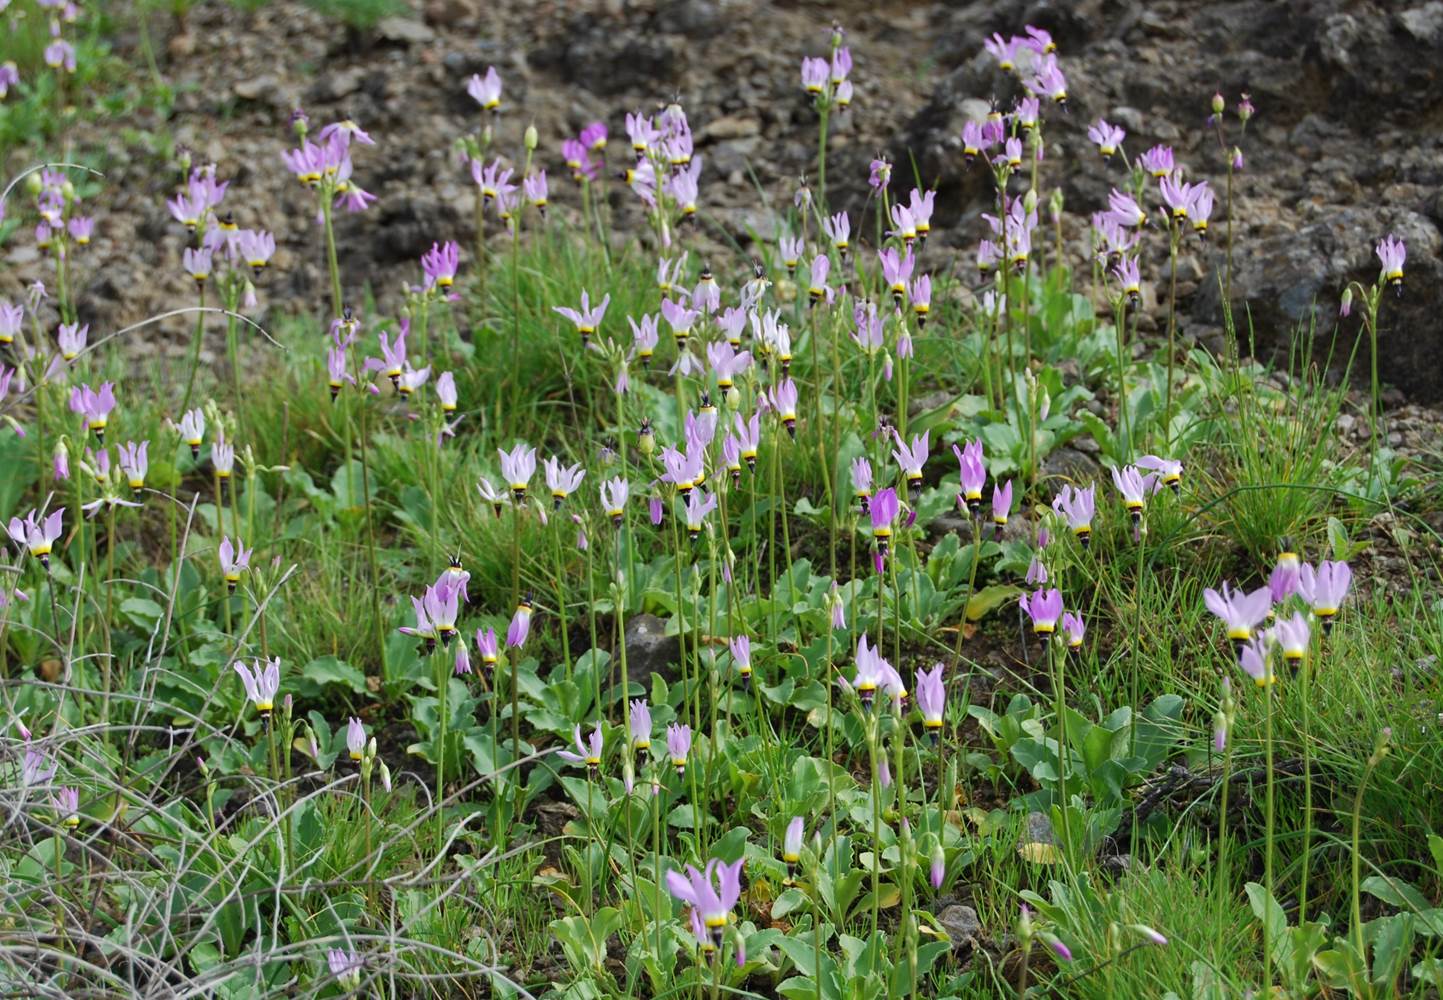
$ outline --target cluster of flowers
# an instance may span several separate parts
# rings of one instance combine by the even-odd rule
[[[41,791],[51,788],[50,804],[58,830],[68,832],[77,829],[81,820],[80,814],[79,789],[68,786],[50,788],[59,768],[42,750],[31,745],[31,731],[17,718],[15,724],[19,730],[24,748],[21,758],[19,781],[22,791]]]
[[[1235,646],[1240,667],[1261,687],[1274,683],[1277,677],[1271,666],[1271,653],[1279,649],[1284,660],[1295,667],[1307,658],[1312,634],[1310,622],[1320,622],[1325,632],[1331,628],[1351,587],[1351,569],[1344,561],[1321,561],[1316,567],[1302,562],[1296,552],[1282,552],[1266,585],[1249,592],[1234,590],[1225,582],[1220,590],[1207,589],[1204,593],[1205,606],[1225,625],[1226,633]],[[1271,620],[1271,626],[1259,628]]]
[[[299,108],[291,118],[301,146],[281,153],[283,162],[300,183],[317,191],[318,198],[318,220],[333,208],[339,206],[352,213],[363,211],[376,200],[376,196],[362,189],[353,179],[354,166],[351,156],[352,141],[362,145],[375,145],[374,140],[355,122],[348,120],[330,123],[321,129],[314,143],[309,138],[309,118]]]
[[[252,277],[259,277],[271,261],[276,249],[275,238],[270,232],[238,227],[232,212],[219,210],[230,182],[218,180],[216,164],[191,169],[182,190],[166,203],[172,217],[195,237],[195,246],[185,248],[182,257],[184,271],[202,291],[215,272],[217,261],[229,264],[227,271],[216,279],[222,298],[229,309],[243,302],[246,308],[254,308],[256,300]]]

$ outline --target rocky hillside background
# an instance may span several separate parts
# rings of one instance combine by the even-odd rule
[[[755,0],[416,0],[411,14],[356,33],[296,2],[272,2],[251,13],[217,1],[196,5],[183,26],[158,13],[149,21],[161,72],[177,90],[172,111],[138,110],[75,138],[80,147],[104,147],[107,184],[92,204],[101,226],[82,271],[81,317],[105,327],[140,318],[191,294],[178,264],[184,236],[164,208],[176,174],[152,139],[167,132],[232,178],[241,225],[272,229],[282,245],[261,297],[271,308],[318,308],[326,287],[309,198],[280,164],[293,108],[304,107],[318,124],[344,114],[363,124],[379,143],[357,157],[358,179],[380,202],[339,225],[347,282],[382,293],[413,277],[416,259],[438,238],[469,244],[473,183],[454,157],[453,139],[480,121],[464,79],[495,64],[506,82],[499,147],[516,151],[524,125],[535,122],[558,202],[577,200],[560,161],[559,142],[591,120],[604,119],[614,136],[612,163],[625,152],[623,114],[677,98],[687,107],[705,163],[702,198],[707,238],[719,244],[774,234],[773,206],[787,204],[801,174],[815,170],[816,118],[798,83],[799,60],[825,52],[833,20],[845,26],[855,61],[856,102],[833,128],[828,183],[832,202],[857,210],[865,197],[868,160],[883,152],[898,166],[896,183],[910,185],[912,168],[940,193],[933,238],[957,250],[955,273],[972,281],[971,252],[993,194],[985,174],[964,164],[958,138],[964,120],[1014,95],[981,43],[993,32],[1014,33],[1030,22],[1053,32],[1072,94],[1066,115],[1049,111],[1044,185],[1063,184],[1069,252],[1082,261],[1088,215],[1103,206],[1119,169],[1100,160],[1084,134],[1099,116],[1126,128],[1133,155],[1158,142],[1171,144],[1192,174],[1224,187],[1225,153],[1205,123],[1211,94],[1250,94],[1258,112],[1239,142],[1247,162],[1236,183],[1234,314],[1250,315],[1261,349],[1301,322],[1330,338],[1337,326],[1338,295],[1349,279],[1374,279],[1373,245],[1389,231],[1408,241],[1406,291],[1384,309],[1381,343],[1383,380],[1415,402],[1443,402],[1443,237],[1443,0],[1240,2],[814,3]],[[1184,337],[1220,343],[1222,304],[1215,273],[1223,237],[1219,207],[1212,243],[1187,246],[1179,283]],[[33,246],[11,240],[0,292],[11,295],[41,272]],[[113,44],[141,72],[139,33],[131,16]],[[1143,273],[1162,288],[1167,253],[1156,233]],[[612,184],[612,197],[625,235],[632,195]],[[1357,313],[1343,323],[1345,353],[1359,326]]]

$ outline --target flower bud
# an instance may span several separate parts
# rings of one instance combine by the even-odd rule
[[[33,196],[38,195],[42,189],[42,179],[39,171],[35,171],[26,176],[26,187],[28,192]]]
[[[484,126],[482,133],[482,146],[489,149],[493,139],[493,132],[492,125],[489,123]]]
[[[391,771],[383,759],[380,763],[380,773],[383,789],[389,793],[392,789]]]
[[[1221,93],[1216,93],[1212,96],[1211,103],[1211,108],[1214,115],[1221,115],[1225,108],[1225,100]]]
[[[1340,301],[1339,314],[1342,318],[1350,316],[1353,300],[1353,292],[1350,286],[1343,291]]]
[[[1037,194],[1035,188],[1029,188],[1025,194],[1023,200],[1024,211],[1029,215],[1035,212],[1037,207]]]
[[[538,132],[534,124],[529,124],[525,130],[523,140],[525,149],[529,152],[536,150],[539,144],[539,137]]]

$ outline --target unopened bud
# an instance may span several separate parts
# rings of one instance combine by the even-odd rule
[[[532,151],[536,150],[539,144],[539,137],[538,132],[534,124],[530,124],[525,130],[523,138],[524,146],[527,151]]]
[[[482,145],[488,149],[492,142],[493,136],[493,132],[491,124],[489,123],[484,126],[482,133]]]
[[[382,785],[385,791],[389,793],[392,789],[391,771],[383,759],[380,763],[380,773]]]
[[[1225,109],[1225,99],[1221,93],[1216,93],[1212,96],[1211,103],[1211,108],[1214,115],[1221,115]]]
[[[1037,194],[1035,188],[1030,188],[1024,195],[1023,203],[1024,211],[1029,215],[1036,211],[1037,203]]]

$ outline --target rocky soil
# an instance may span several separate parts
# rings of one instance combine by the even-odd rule
[[[1383,379],[1414,402],[1443,402],[1443,236],[1443,0],[1294,0],[1276,3],[1101,0],[891,4],[738,0],[416,0],[413,13],[359,36],[295,3],[277,1],[249,14],[219,1],[197,5],[183,31],[159,14],[150,23],[164,72],[179,94],[170,118],[142,109],[77,140],[105,150],[107,183],[92,207],[101,225],[81,269],[81,316],[105,330],[191,296],[178,262],[185,236],[163,207],[177,176],[152,139],[167,133],[235,180],[227,201],[241,224],[274,230],[281,246],[261,297],[273,309],[318,309],[326,286],[309,198],[280,165],[292,109],[301,105],[318,124],[344,114],[363,124],[380,144],[357,155],[357,178],[381,200],[339,226],[347,284],[383,293],[415,275],[415,261],[434,239],[469,241],[473,184],[454,156],[453,139],[480,123],[464,79],[494,63],[506,82],[499,146],[517,150],[521,129],[534,120],[559,202],[576,201],[558,154],[560,140],[593,119],[609,123],[615,162],[624,152],[623,114],[680,98],[698,135],[708,239],[772,235],[774,206],[787,204],[800,174],[815,172],[816,118],[798,83],[799,60],[825,51],[833,19],[845,26],[855,59],[856,103],[834,126],[828,179],[831,198],[855,211],[864,205],[868,160],[881,151],[898,165],[897,183],[910,186],[911,166],[940,193],[933,238],[957,251],[954,272],[971,281],[970,252],[994,195],[982,170],[964,165],[958,139],[962,124],[994,101],[1011,104],[1014,85],[982,50],[983,38],[1034,23],[1053,31],[1072,93],[1066,115],[1049,111],[1043,185],[1063,184],[1068,253],[1082,260],[1087,217],[1104,204],[1120,168],[1102,162],[1084,136],[1098,116],[1125,127],[1132,156],[1156,142],[1172,144],[1192,175],[1225,187],[1225,152],[1205,123],[1211,93],[1250,93],[1258,113],[1243,136],[1232,120],[1227,141],[1241,146],[1247,164],[1235,183],[1233,305],[1241,322],[1250,314],[1260,348],[1279,345],[1298,323],[1329,339],[1338,328],[1337,297],[1348,280],[1376,277],[1372,246],[1386,232],[1402,235],[1409,247],[1406,291],[1383,307],[1381,346]],[[1181,260],[1179,288],[1184,336],[1220,345],[1222,305],[1217,273],[1226,236],[1218,207],[1212,243],[1189,243]],[[41,274],[34,249],[12,240],[0,278],[2,295]],[[1143,271],[1165,304],[1166,246],[1154,233]],[[134,21],[115,41],[120,54],[141,67]],[[622,229],[633,210],[629,193],[611,186]],[[1343,357],[1360,327],[1356,313],[1341,324]]]

